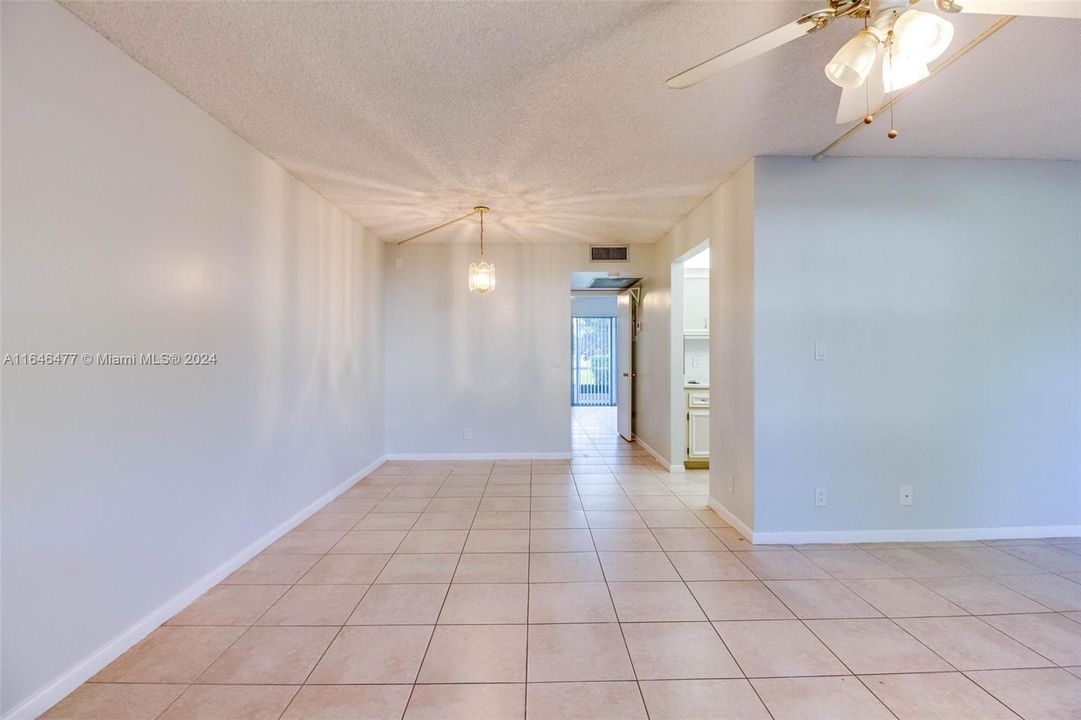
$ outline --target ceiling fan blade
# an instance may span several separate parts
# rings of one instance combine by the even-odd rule
[[[804,16],[798,20],[766,33],[690,68],[668,79],[665,84],[671,89],[683,89],[688,88],[710,77],[779,47],[791,41],[825,26],[835,17],[835,10],[825,9]]]
[[[846,88],[842,92],[836,120],[836,124],[847,124],[860,121],[867,115],[876,113],[883,105],[885,95],[882,74],[882,65],[884,54],[880,48],[868,75],[863,84],[855,88]]]
[[[966,14],[989,14],[1081,19],[1081,3],[1076,0],[937,0],[936,5],[945,13],[960,12]]]

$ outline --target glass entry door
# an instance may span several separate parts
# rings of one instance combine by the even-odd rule
[[[612,317],[572,317],[572,406],[616,406],[616,374],[615,353],[616,319]]]

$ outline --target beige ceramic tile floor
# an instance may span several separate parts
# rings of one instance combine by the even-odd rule
[[[1081,718],[1081,543],[1077,539],[798,547],[753,547],[706,508],[706,473],[668,474],[637,447],[616,438],[609,410],[578,413],[572,461],[389,462],[299,526],[95,676],[46,714],[46,718],[147,719],[514,718],[652,718],[902,718]]]

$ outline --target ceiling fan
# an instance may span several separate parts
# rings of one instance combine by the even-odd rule
[[[945,52],[953,37],[953,25],[943,15],[911,9],[920,0],[829,0],[829,7],[808,14],[790,23],[753,39],[679,73],[665,81],[669,88],[684,89],[805,35],[818,31],[841,17],[863,22],[863,28],[843,45],[825,67],[827,78],[843,89],[835,122],[842,124],[862,119],[869,124],[873,119],[872,111],[881,107],[886,93],[892,93],[926,78],[929,73],[927,65]],[[959,13],[1072,18],[1081,18],[1081,0],[934,0],[934,5],[946,16]],[[888,136],[893,139],[898,133],[891,127]]]

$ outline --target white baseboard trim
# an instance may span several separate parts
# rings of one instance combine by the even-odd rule
[[[249,560],[348,489],[359,480],[383,464],[387,458],[383,456],[338,485],[283,522],[213,570],[174,596],[100,648],[4,714],[2,720],[29,720],[42,714],[103,668]]]
[[[707,505],[723,519],[742,534],[745,538],[754,542],[754,533],[747,525],[730,510],[724,506],[718,501],[711,496],[707,500]]]
[[[973,540],[991,540],[1021,538],[1081,537],[1081,525],[1021,526],[982,528],[953,528],[829,531],[786,531],[754,532],[728,509],[711,496],[707,505],[754,544],[764,545],[777,544],[837,544],[891,542],[939,542]]]
[[[685,467],[680,463],[674,465],[640,438],[642,437],[635,435],[635,442],[646,451],[669,472],[685,472]]]
[[[931,542],[1010,539],[1016,538],[1075,537],[1081,536],[1081,525],[1058,525],[1054,526],[1019,526],[980,528],[947,528],[837,531],[779,531],[754,533],[753,542],[757,544],[810,544],[814,543],[831,544],[888,542]]]
[[[479,453],[390,453],[385,456],[386,460],[393,461],[434,460],[516,460],[571,459],[571,452],[481,452]]]

